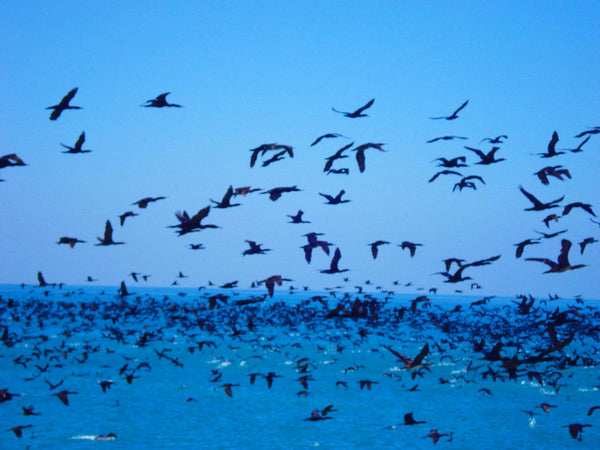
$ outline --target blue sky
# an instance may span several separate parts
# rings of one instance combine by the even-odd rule
[[[600,123],[600,61],[596,56],[600,43],[599,2],[43,2],[7,1],[0,4],[4,67],[0,73],[2,154],[17,153],[29,166],[0,169],[0,247],[3,257],[0,283],[36,283],[35,273],[41,269],[48,281],[82,285],[89,274],[101,285],[117,285],[133,271],[152,275],[147,285],[170,285],[180,270],[189,277],[178,282],[187,287],[238,280],[241,288],[276,274],[295,280],[289,284],[314,288],[363,285],[366,281],[401,293],[436,287],[441,294],[458,290],[476,295],[555,294],[598,298],[600,244],[591,244],[581,256],[577,242],[600,234],[590,215],[578,208],[546,228],[541,219],[576,200],[598,208],[599,135],[592,136],[580,152],[542,159],[554,130],[560,135],[557,149],[574,148],[582,141],[573,136]],[[186,210],[192,214],[223,196],[229,185],[268,188],[297,185],[301,190],[273,202],[259,192],[236,198],[238,208],[212,209],[206,221],[221,227],[179,237],[167,226],[176,224],[175,211]],[[343,252],[339,267],[351,270],[341,275],[321,274],[331,259],[318,251],[308,265],[301,250],[307,232],[320,232]],[[323,174],[324,159],[349,143],[383,142],[386,152],[366,151],[366,171],[359,173],[353,152],[333,166],[350,168],[350,175]],[[468,168],[459,169],[463,175],[481,175],[486,184],[459,192],[451,190],[459,178],[451,175],[427,182],[439,169],[431,160],[466,155]],[[472,292],[470,282],[443,284],[443,258],[460,257],[468,262],[502,254],[493,264],[464,271],[483,287]],[[249,165],[251,148],[274,142],[293,146],[295,155],[266,167]],[[570,263],[590,266],[558,274],[543,274],[547,267],[524,257],[557,258],[562,237],[573,241]],[[474,165],[478,158],[463,146],[490,150],[482,138],[508,135],[496,156],[506,160],[489,166]],[[73,87],[80,88],[72,103],[84,109],[64,112],[57,121],[50,121],[46,107],[55,104]],[[567,167],[573,178],[544,185],[532,174],[548,165]],[[532,204],[517,189],[521,185],[544,202],[565,196],[560,208],[543,212],[523,211]],[[564,229],[568,232],[525,249],[523,258],[515,259],[515,242]],[[142,103],[164,92],[183,108],[139,108]],[[105,248],[93,246],[111,219],[115,239],[126,245]],[[87,154],[63,154],[61,144],[73,145],[85,130]],[[367,117],[351,119],[330,110],[353,111],[375,97]],[[337,194],[343,188],[350,203],[326,206],[319,193]],[[265,245],[269,254],[242,256],[249,239]],[[168,197],[141,210],[130,204],[149,195]],[[63,235],[88,241],[72,249],[55,243]],[[412,258],[397,245],[406,240],[423,244]],[[379,239],[390,241],[373,261],[368,244]],[[289,224],[287,215],[302,209],[309,224]],[[430,120],[432,116],[448,115],[468,99],[457,120]],[[314,138],[326,133],[339,133],[349,138],[326,139],[311,148]],[[139,214],[120,227],[118,216],[129,209]],[[444,135],[465,136],[468,140],[425,142]],[[190,243],[203,243],[205,250],[190,251]]]

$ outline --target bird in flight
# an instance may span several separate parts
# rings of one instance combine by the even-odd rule
[[[537,198],[527,191],[521,186],[519,188],[522,193],[532,202],[533,206],[524,210],[529,211],[541,211],[547,209],[558,207],[557,203],[561,202],[564,198],[564,196],[558,199],[546,203],[540,202]]]
[[[596,217],[595,213],[594,213],[590,204],[586,204],[581,202],[575,202],[567,204],[564,208],[562,215],[565,216],[575,207],[580,208],[587,212],[593,216]]]
[[[338,265],[341,258],[341,252],[339,248],[336,248],[335,252],[330,264],[330,269],[320,270],[321,273],[332,274],[345,272],[349,270],[350,269],[339,269]]]
[[[466,146],[465,148],[476,153],[480,157],[480,161],[479,161],[474,164],[487,165],[495,163],[506,160],[503,158],[496,159],[495,154],[501,147],[494,147],[487,153],[483,152],[482,150]]]
[[[123,242],[116,242],[114,241],[112,236],[113,230],[110,220],[107,220],[105,226],[104,238],[98,237],[97,238],[99,242],[99,243],[95,245],[97,246],[120,245],[125,243]]]
[[[69,237],[63,236],[65,237],[60,237],[58,242],[56,243],[59,244],[67,244],[72,248],[74,247],[76,243],[84,243],[87,241],[80,240],[76,238]]]
[[[159,95],[154,99],[147,100],[144,104],[140,105],[142,107],[155,107],[159,108],[164,107],[181,107],[181,105],[177,104],[172,104],[167,102],[166,97],[171,93],[169,92],[165,93],[163,93]]]
[[[543,168],[534,174],[539,178],[542,184],[547,185],[549,184],[548,176],[553,176],[560,180],[563,180],[562,176],[565,176],[570,179],[572,178],[568,169],[564,169],[560,164],[556,166],[548,166]]]
[[[201,223],[203,219],[207,217],[210,211],[210,205],[202,209],[195,215],[190,218],[186,211],[183,211],[183,213],[177,213],[175,214],[180,223],[176,225],[169,226],[169,228],[179,228],[178,235],[179,236],[201,229],[210,228],[220,228],[213,224],[209,224],[205,225]]]
[[[82,149],[82,146],[85,141],[85,132],[82,132],[79,137],[74,146],[72,147],[66,145],[62,143],[61,144],[63,147],[67,149],[67,150],[62,153],[69,153],[73,154],[78,153],[87,153],[92,151],[90,150]]]
[[[302,218],[304,213],[302,210],[298,210],[297,214],[295,215],[286,215],[291,219],[288,223],[300,224],[303,223],[310,223],[310,221],[306,221]]]
[[[431,162],[440,161],[437,165],[439,167],[451,168],[455,167],[459,168],[460,167],[469,167],[466,163],[466,156],[459,156],[449,160],[443,157],[437,158]]]
[[[558,258],[556,262],[552,260],[545,258],[526,258],[525,261],[534,261],[541,262],[549,266],[549,269],[543,273],[559,273],[580,268],[587,267],[583,264],[571,265],[568,258],[568,254],[572,245],[571,241],[566,239],[562,239],[561,244],[561,249]]]
[[[139,216],[137,215],[140,215],[131,211],[128,211],[124,213],[120,215],[119,214],[120,221],[120,225],[123,226],[127,217]]]
[[[442,140],[447,140],[460,139],[464,140],[468,139],[467,137],[457,136],[451,135],[447,135],[449,136],[443,136],[434,138],[427,141],[427,143],[433,143]]]
[[[403,250],[407,248],[409,249],[410,255],[412,257],[414,257],[416,251],[416,247],[418,246],[422,246],[424,244],[410,242],[408,241],[404,241],[399,245]]]
[[[381,147],[385,144],[381,143],[366,143],[359,146],[351,150],[356,152],[356,158],[358,165],[359,171],[362,173],[365,169],[365,150],[371,148],[375,148],[380,151],[385,152],[385,150]]]
[[[556,151],[555,146],[559,139],[558,135],[556,131],[554,131],[550,141],[548,144],[547,151],[546,153],[537,153],[543,158],[548,158],[552,157],[557,156],[564,153],[565,152],[558,152]]]
[[[345,193],[345,190],[342,190],[334,197],[331,195],[320,193],[318,194],[324,197],[327,201],[325,204],[335,205],[352,201],[347,199],[343,200],[342,201],[342,197]]]
[[[380,240],[375,241],[375,242],[368,244],[370,246],[373,259],[377,259],[376,258],[378,254],[378,247],[382,245],[389,244],[389,242],[388,241]]]
[[[50,116],[50,120],[57,120],[63,111],[67,109],[82,109],[78,106],[71,106],[69,103],[73,98],[77,92],[78,88],[77,87],[68,92],[62,99],[59,104],[45,108],[47,109],[51,109],[53,110]]]
[[[344,136],[338,133],[328,133],[318,137],[311,145],[312,146],[314,146],[319,143],[322,139],[327,138],[335,138],[342,137],[346,138],[346,136]]]
[[[269,249],[263,249],[261,246],[264,244],[258,244],[254,241],[248,240],[244,240],[249,244],[249,248],[245,250],[242,254],[243,256],[247,255],[260,254],[264,254],[269,251],[271,250]]]
[[[349,156],[347,155],[343,155],[343,152],[349,148],[355,143],[353,142],[338,150],[335,154],[326,158],[326,163],[324,167],[323,172],[327,172],[331,169],[333,164],[335,160],[340,159],[346,158]]]
[[[10,154],[8,154],[1,157],[0,158],[0,168],[10,167],[17,166],[25,166],[26,164],[14,153]]]
[[[139,208],[143,209],[147,207],[149,203],[164,199],[167,197],[161,196],[157,197],[147,197],[139,200],[131,204],[134,205],[138,205]]]
[[[230,202],[233,195],[234,195],[234,191],[232,186],[230,185],[220,202],[211,199],[209,200],[215,204],[215,206],[213,207],[223,209],[240,205],[240,203],[237,203],[233,204]]]
[[[332,111],[342,114],[346,117],[353,118],[364,117],[368,116],[362,112],[369,108],[373,105],[375,99],[373,98],[363,106],[359,108],[353,112],[344,112],[337,110],[336,109],[332,107]]]
[[[431,119],[437,120],[441,119],[450,120],[454,120],[458,118],[458,113],[468,104],[469,100],[467,100],[449,116],[431,117]]]
[[[297,187],[296,185],[289,187],[277,187],[260,193],[265,194],[269,194],[269,198],[273,201],[275,201],[279,199],[283,193],[296,192],[301,191]]]
[[[482,142],[486,141],[491,144],[502,144],[504,139],[508,139],[508,136],[504,135],[500,135],[493,138],[485,137],[487,138],[482,139],[481,143]]]

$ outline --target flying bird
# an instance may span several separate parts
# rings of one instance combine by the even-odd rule
[[[343,155],[343,152],[349,148],[353,145],[354,145],[354,141],[338,150],[335,154],[326,158],[326,163],[323,170],[324,172],[328,172],[332,167],[333,164],[336,160],[346,158],[349,156],[347,155]]]
[[[50,116],[50,120],[57,120],[63,111],[69,109],[82,109],[78,106],[73,106],[68,103],[73,99],[73,98],[77,92],[78,88],[77,87],[68,92],[62,99],[59,104],[45,108],[47,109],[51,109],[53,110]]]
[[[537,153],[543,158],[548,158],[552,157],[557,156],[564,153],[565,152],[557,152],[555,148],[556,144],[559,140],[558,133],[554,131],[550,141],[549,142],[547,148],[547,152],[543,153]]]
[[[328,201],[324,204],[336,205],[338,204],[350,202],[351,200],[346,199],[342,200],[342,196],[345,194],[345,190],[341,190],[334,198],[332,195],[320,193],[318,194],[322,196]]]
[[[273,188],[269,190],[261,192],[263,194],[269,194],[269,196],[270,200],[275,201],[279,199],[283,193],[296,192],[300,192],[300,188],[299,190],[295,184],[294,186],[288,187],[279,187]]]
[[[97,237],[99,243],[94,245],[98,246],[119,245],[124,244],[124,242],[116,242],[114,241],[112,236],[113,230],[110,220],[106,220],[105,228],[104,237]]]
[[[323,139],[327,138],[331,138],[346,137],[338,133],[328,133],[318,137],[311,145],[311,146],[315,146],[317,144]]]
[[[339,111],[332,107],[332,111],[343,114],[346,117],[352,118],[365,117],[367,116],[367,114],[363,114],[364,111],[369,108],[373,105],[375,99],[373,98],[367,103],[353,112],[345,112]]]
[[[61,144],[63,147],[67,149],[67,150],[62,153],[69,153],[73,154],[80,153],[86,153],[91,152],[91,150],[83,149],[82,148],[83,143],[85,142],[85,134],[86,133],[82,132],[79,137],[74,146],[72,147],[66,145],[62,143]]]
[[[464,140],[469,139],[466,137],[450,135],[448,136],[443,136],[434,138],[427,141],[427,143],[433,143],[442,140],[447,140],[460,139]]]
[[[581,202],[575,202],[567,204],[564,208],[562,215],[565,216],[574,208],[580,208],[587,212],[593,216],[596,217],[595,213],[594,213],[590,204],[586,204]]]
[[[458,114],[463,108],[467,106],[469,100],[467,100],[449,116],[431,117],[431,119],[437,120],[441,119],[450,120],[454,120],[458,118]]]
[[[131,204],[134,205],[138,205],[139,208],[143,209],[147,207],[149,203],[158,201],[159,200],[166,199],[166,197],[162,196],[158,196],[160,197],[147,197],[139,200]]]
[[[527,211],[541,211],[547,209],[554,208],[558,207],[557,203],[561,202],[564,198],[564,195],[558,199],[546,203],[540,202],[537,198],[527,191],[521,186],[519,188],[522,193],[532,202],[533,206],[524,210]]]
[[[410,257],[414,257],[416,251],[416,247],[418,246],[422,246],[424,244],[410,242],[408,241],[404,241],[399,245],[403,250],[408,248],[410,253]]]
[[[59,244],[67,244],[72,248],[74,247],[76,243],[84,243],[87,241],[80,240],[76,238],[69,237],[63,236],[65,237],[60,237],[58,242],[56,243]]]
[[[526,261],[534,261],[541,262],[549,266],[549,269],[543,273],[561,273],[566,271],[571,270],[582,268],[587,266],[585,264],[571,265],[569,261],[568,256],[570,249],[572,245],[571,241],[566,239],[562,239],[561,244],[561,249],[558,258],[556,262],[552,260],[545,258],[526,258]]]
[[[374,242],[367,245],[369,245],[370,246],[373,259],[377,259],[376,258],[378,254],[378,248],[379,246],[389,244],[389,242],[388,241],[378,240]]]
[[[487,165],[500,162],[506,160],[503,158],[495,159],[496,152],[501,148],[499,147],[494,147],[487,153],[479,149],[474,148],[466,146],[463,147],[471,151],[472,151],[478,155],[481,160],[475,163],[476,164],[483,165]]]
[[[365,150],[371,148],[375,148],[380,151],[385,152],[385,150],[381,147],[385,144],[381,143],[366,143],[359,146],[351,150],[356,152],[356,158],[359,170],[362,173],[365,169]]]
[[[206,218],[210,211],[210,205],[199,210],[198,213],[190,218],[186,211],[183,211],[183,213],[177,213],[175,214],[180,223],[176,225],[169,226],[169,228],[179,228],[178,232],[178,236],[179,236],[195,231],[208,228],[220,228],[216,225],[212,224],[202,224],[202,220]]]
[[[291,219],[288,223],[300,224],[303,223],[310,223],[310,221],[306,221],[302,219],[304,212],[301,210],[297,210],[299,211],[295,214],[297,215],[286,215]]]
[[[231,201],[232,196],[234,195],[234,191],[232,186],[230,185],[220,202],[211,199],[209,200],[215,204],[215,206],[213,207],[223,209],[238,206],[240,205],[240,203],[236,203],[232,204]]]
[[[159,108],[166,107],[181,107],[181,105],[177,104],[172,104],[167,102],[166,97],[171,93],[169,92],[165,93],[163,93],[159,95],[154,99],[147,100],[144,104],[140,105],[142,107],[155,107]]]
[[[336,248],[335,252],[330,264],[330,269],[320,270],[321,273],[332,274],[345,272],[349,270],[350,269],[339,269],[338,265],[341,258],[341,252],[339,248]]]

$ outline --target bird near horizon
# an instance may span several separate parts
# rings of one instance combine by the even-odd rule
[[[102,237],[97,237],[99,243],[95,244],[97,246],[122,245],[125,242],[116,242],[114,241],[112,236],[113,232],[113,229],[110,220],[107,220],[105,226],[104,236]]]
[[[561,273],[570,270],[574,270],[588,266],[584,264],[571,265],[568,258],[570,249],[572,245],[571,241],[566,239],[562,239],[561,244],[561,249],[559,253],[557,261],[555,261],[545,258],[526,258],[525,261],[532,261],[541,262],[549,266],[549,269],[543,273]]]

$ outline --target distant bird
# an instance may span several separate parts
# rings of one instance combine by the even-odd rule
[[[104,237],[97,237],[99,243],[94,245],[99,246],[120,245],[125,243],[123,242],[116,242],[114,241],[112,236],[113,230],[110,220],[107,220],[105,226]]]
[[[41,271],[38,271],[37,275],[38,283],[38,287],[45,287],[49,285],[50,284],[46,282]]]
[[[158,196],[160,197],[147,197],[139,200],[131,204],[134,205],[138,205],[139,208],[143,209],[147,207],[149,203],[158,201],[159,200],[166,199],[166,197],[162,196]]]
[[[76,238],[69,237],[63,236],[65,237],[60,237],[58,242],[56,243],[59,244],[67,244],[72,248],[74,247],[76,243],[84,243],[87,241],[80,240]]]
[[[273,188],[269,190],[261,192],[263,194],[269,194],[269,196],[270,200],[275,201],[279,199],[283,193],[296,192],[300,192],[300,188],[299,190],[295,184],[294,186],[288,187],[279,187]]]
[[[196,250],[205,249],[203,245],[204,244],[189,244],[191,250]]]
[[[325,253],[325,254],[329,255],[329,246],[334,244],[325,241],[319,240],[317,236],[322,235],[322,233],[311,232],[303,236],[307,237],[308,243],[300,248],[304,249],[305,258],[308,264],[311,262],[312,252],[313,248],[320,247]]]
[[[164,107],[181,107],[181,105],[177,104],[172,104],[167,102],[166,97],[171,93],[169,92],[165,93],[163,93],[159,95],[154,99],[147,100],[144,104],[143,104],[139,106],[148,107],[155,107],[159,108]]]
[[[570,173],[567,169],[563,169],[561,165],[556,166],[549,166],[545,167],[534,174],[539,178],[543,185],[548,185],[549,183],[548,176],[553,176],[560,180],[563,180],[562,176],[565,176],[570,179],[571,179]]]
[[[456,171],[450,170],[443,170],[441,171],[436,173],[433,177],[428,180],[430,183],[434,181],[441,175],[457,175],[462,177],[464,176],[460,173]]]
[[[564,229],[566,230],[562,230],[551,233],[546,233],[535,230],[534,231],[539,234],[545,239],[551,239],[559,235],[567,232],[568,230]]]
[[[525,240],[520,242],[516,244],[513,244],[517,247],[516,252],[516,258],[520,258],[522,256],[524,249],[527,245],[540,244],[539,239],[527,239]]]
[[[32,427],[34,425],[18,425],[20,426],[15,426],[9,429],[8,431],[13,431],[15,435],[19,438],[23,437],[22,436],[22,430],[28,428]]]
[[[594,213],[590,204],[586,204],[581,202],[574,202],[566,205],[565,206],[563,210],[562,215],[565,216],[574,208],[580,208],[587,212],[593,216],[596,217],[595,213]]]
[[[131,211],[127,211],[119,216],[120,220],[120,225],[123,226],[127,217],[131,217],[138,216],[138,214]]]
[[[239,203],[231,203],[231,199],[234,193],[233,187],[230,185],[220,202],[211,199],[209,200],[215,204],[214,208],[218,208],[223,209],[238,206],[241,204]]]
[[[336,248],[335,252],[330,264],[330,269],[320,270],[321,273],[332,274],[340,273],[348,271],[350,269],[339,269],[338,265],[341,258],[341,252],[339,248]]]
[[[377,259],[376,258],[378,254],[378,248],[379,246],[389,244],[389,242],[388,241],[378,240],[374,242],[367,245],[369,245],[370,246],[373,259]]]
[[[249,186],[243,186],[245,187],[241,187],[235,188],[234,193],[235,196],[240,195],[244,196],[250,193],[256,192],[261,190],[258,188],[252,188]]]
[[[446,436],[451,436],[447,433],[439,433],[437,429],[431,429],[429,434],[423,437],[424,438],[431,438],[434,444],[436,444],[440,438]]]
[[[458,118],[458,114],[463,108],[467,106],[469,100],[467,100],[449,116],[431,117],[431,119],[437,120],[441,119],[450,120],[454,120]]]
[[[580,133],[575,136],[576,138],[580,138],[586,135],[600,134],[600,126],[594,126],[596,127],[592,127],[587,130]]]
[[[269,297],[273,297],[274,291],[274,286],[276,285],[281,286],[283,281],[293,281],[290,279],[286,278],[282,278],[282,276],[280,275],[273,275],[260,282],[264,282],[266,287],[267,287]]]
[[[571,241],[564,239],[561,242],[561,250],[559,254],[557,262],[544,258],[526,258],[526,261],[534,261],[541,262],[549,266],[549,269],[543,273],[559,273],[580,268],[586,267],[586,264],[571,265],[568,258],[568,254],[570,249],[572,245]]]
[[[478,155],[481,160],[474,164],[484,165],[488,165],[506,160],[504,158],[500,158],[496,159],[495,156],[496,152],[501,148],[499,147],[494,147],[487,153],[479,149],[474,148],[466,146],[463,147],[471,151],[472,151]]]
[[[310,221],[305,221],[302,219],[304,212],[301,210],[297,210],[299,211],[295,214],[297,215],[286,215],[292,219],[287,223],[301,224],[302,223],[310,223]]]
[[[118,297],[121,298],[131,295],[133,295],[133,294],[129,292],[124,281],[121,281],[120,288],[119,286],[118,293]]]
[[[10,154],[8,154],[1,157],[0,158],[0,168],[19,166],[26,166],[22,159],[21,159],[14,153]]]
[[[404,422],[400,425],[414,425],[426,423],[426,421],[418,421],[414,419],[412,411],[411,413],[406,413],[404,416]]]
[[[399,245],[403,250],[408,248],[410,253],[410,257],[414,257],[416,251],[416,247],[418,246],[422,246],[424,244],[409,242],[411,241],[404,241]]]
[[[468,139],[467,137],[457,136],[451,135],[449,136],[445,136],[437,137],[427,141],[427,143],[433,143],[442,140],[447,140],[460,139],[464,140]]]
[[[481,140],[481,142],[487,141],[488,143],[493,144],[499,144],[503,143],[503,139],[508,139],[508,136],[504,135],[499,135],[498,137],[492,138],[487,137]]]
[[[367,114],[363,114],[364,111],[369,108],[373,105],[375,99],[373,98],[363,106],[359,108],[353,112],[345,112],[339,111],[332,107],[332,111],[343,114],[346,117],[352,118],[365,117],[367,116]]]
[[[421,349],[414,359],[412,359],[396,351],[389,346],[385,345],[384,347],[398,358],[398,361],[404,363],[403,369],[412,369],[417,368],[423,365],[423,360],[429,353],[429,347],[428,343],[426,343]]]
[[[269,249],[264,249],[260,246],[263,244],[258,244],[254,241],[249,240],[245,240],[249,245],[250,247],[243,252],[243,256],[247,255],[260,254],[264,254],[269,251],[271,250]]]
[[[334,162],[339,159],[347,158],[349,156],[347,155],[343,155],[343,152],[349,148],[353,145],[354,145],[354,142],[351,142],[351,143],[341,148],[333,155],[326,158],[326,163],[324,167],[323,172],[327,172],[331,169]]]
[[[559,140],[558,133],[554,131],[551,138],[550,142],[548,143],[547,152],[543,153],[537,153],[543,158],[548,158],[552,157],[557,156],[564,153],[565,152],[557,152],[555,148],[556,144]]]
[[[453,191],[457,190],[458,188],[461,192],[463,188],[471,188],[475,190],[476,190],[477,187],[474,181],[469,181],[472,180],[477,180],[484,184],[485,184],[485,182],[482,177],[475,175],[470,175],[472,176],[463,177],[459,182],[454,185]]]
[[[190,218],[186,211],[183,211],[183,213],[177,213],[175,214],[180,223],[176,225],[169,226],[169,228],[179,228],[178,234],[179,236],[195,231],[208,228],[220,228],[216,225],[212,224],[202,224],[202,220],[206,218],[210,211],[210,206],[206,206],[206,207],[199,210],[198,213]]]
[[[51,109],[53,110],[50,116],[50,120],[57,120],[63,111],[69,109],[82,109],[78,106],[71,106],[69,103],[73,98],[77,92],[78,88],[77,87],[68,92],[62,99],[59,104],[45,108],[47,109]]]
[[[103,381],[98,381],[98,383],[100,386],[104,394],[106,391],[115,383],[111,380],[101,380]]]
[[[552,221],[558,222],[559,218],[560,217],[556,214],[550,214],[547,216],[542,220],[548,229],[549,227],[549,222]]]
[[[64,390],[53,394],[51,395],[58,397],[65,406],[69,406],[69,400],[68,395],[75,394],[77,394],[77,392],[67,391],[68,390]]]
[[[34,412],[34,407],[35,406],[31,405],[28,407],[22,407],[23,413],[23,415],[28,416],[36,415],[40,415],[42,414],[38,412]]]
[[[593,425],[589,424],[584,424],[574,423],[568,425],[562,426],[564,427],[568,427],[569,429],[569,433],[573,439],[575,439],[579,441],[583,440],[582,439],[581,433],[583,432],[583,428],[586,427],[590,427]]]
[[[441,167],[449,168],[458,167],[456,168],[463,167],[468,167],[466,163],[466,157],[464,156],[459,156],[449,160],[443,157],[436,158],[436,159],[431,162],[439,161],[441,162],[436,166]]]
[[[598,242],[594,237],[587,237],[589,238],[585,238],[582,242],[579,243],[580,247],[580,251],[582,255],[585,249],[587,245]]]
[[[342,196],[345,194],[345,190],[341,190],[334,198],[332,195],[320,193],[318,194],[322,196],[327,200],[326,204],[335,205],[352,201],[347,199],[342,200]]]
[[[239,386],[239,384],[238,384],[227,383],[220,386],[223,387],[227,396],[232,397],[232,387],[237,386]]]
[[[85,141],[85,132],[82,132],[79,137],[74,146],[72,147],[66,145],[62,143],[61,144],[63,147],[67,149],[67,150],[62,153],[69,153],[73,154],[80,153],[87,153],[92,151],[90,150],[82,149],[82,146]]]
[[[558,199],[546,203],[540,202],[537,198],[527,191],[520,185],[519,189],[534,205],[530,208],[526,208],[525,211],[541,211],[547,209],[554,208],[558,207],[557,203],[561,202],[564,198],[564,195]]]
[[[317,144],[323,139],[327,138],[331,138],[346,137],[338,133],[328,133],[318,137],[311,145],[311,146],[315,146]]]
[[[375,148],[380,151],[385,152],[385,150],[381,147],[385,144],[381,143],[367,143],[360,145],[351,151],[356,151],[356,158],[359,170],[362,173],[365,169],[365,151],[370,148]]]
[[[278,160],[282,159],[282,156],[286,153],[293,158],[293,148],[288,145],[273,143],[268,144],[263,144],[255,148],[250,150],[252,153],[250,163],[250,167],[254,166],[259,155],[264,156],[268,151],[273,150],[283,150],[274,157],[262,164],[266,166]]]
[[[587,136],[583,141],[581,141],[577,147],[573,149],[567,149],[573,153],[578,153],[583,151],[582,147],[588,142],[591,136]]]

